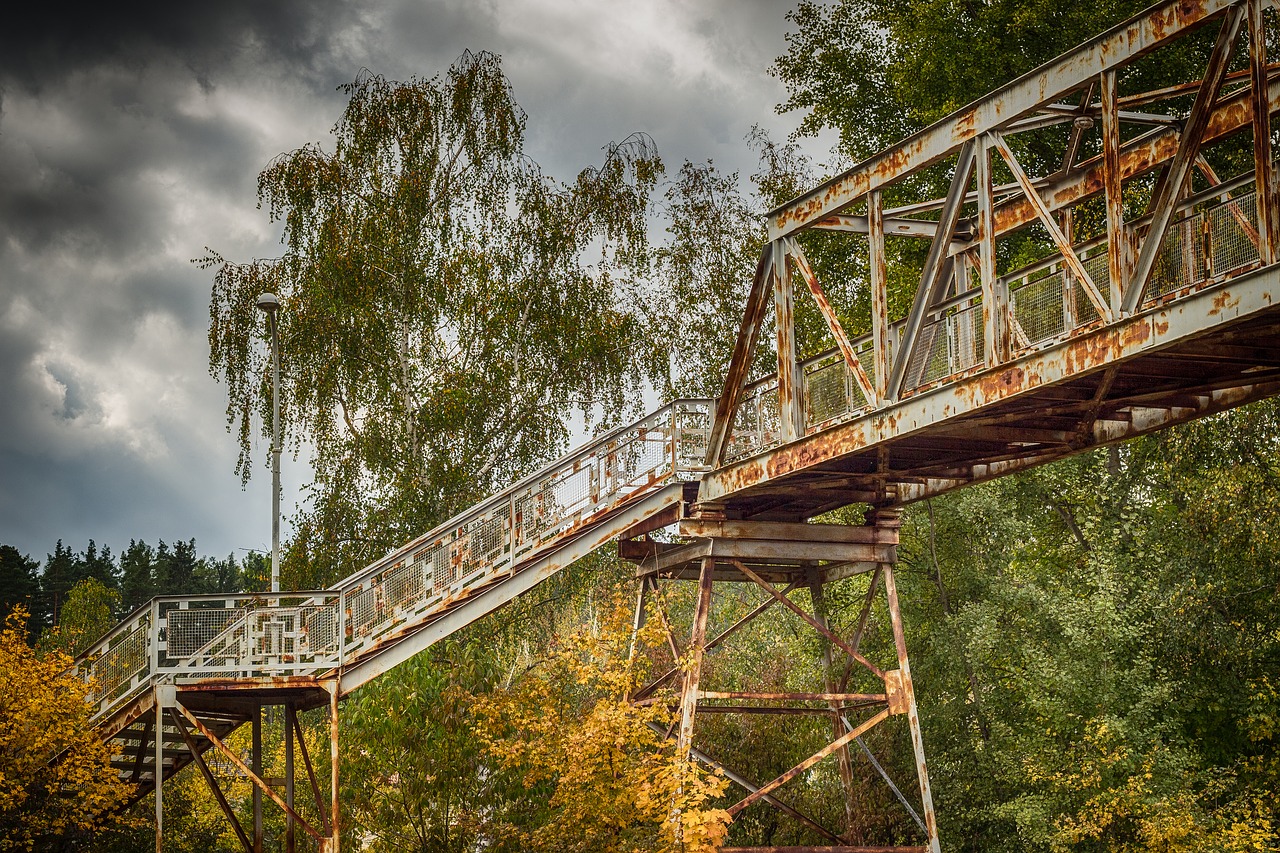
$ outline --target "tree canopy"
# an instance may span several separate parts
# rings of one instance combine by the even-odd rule
[[[526,116],[515,101],[497,56],[483,52],[465,55],[442,77],[395,82],[369,73],[342,88],[349,102],[334,130],[331,152],[314,143],[274,160],[259,176],[259,200],[283,226],[283,255],[275,259],[233,264],[212,253],[201,262],[216,270],[210,313],[210,371],[228,384],[228,417],[241,442],[240,472],[248,477],[255,414],[268,426],[270,406],[263,323],[254,302],[266,290],[281,297],[282,427],[295,448],[311,447],[313,476],[307,508],[297,519],[287,568],[303,586],[333,579],[444,519],[562,448],[568,435],[562,416],[571,407],[622,415],[636,400],[626,389],[635,373],[630,353],[637,329],[618,301],[617,281],[644,251],[648,198],[661,169],[651,142],[641,135],[607,147],[602,165],[584,168],[570,184],[548,177],[523,151]]]

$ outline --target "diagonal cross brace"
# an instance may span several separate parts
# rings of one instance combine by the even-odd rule
[[[957,226],[975,163],[976,140],[970,138],[960,148],[956,169],[938,223],[936,235],[931,243],[914,299],[893,364],[888,383],[887,398],[894,401],[900,397],[906,371],[928,308],[942,297],[948,278],[943,274],[949,259],[948,250]]]
[[[742,800],[727,809],[731,817],[736,815],[755,802],[805,771],[820,761],[851,742],[890,716],[890,711],[886,708],[849,731],[844,735],[771,781],[761,786]]]
[[[745,576],[765,590],[779,602],[798,615],[808,624],[841,649],[852,658],[862,664],[883,680],[885,672],[797,605],[741,562],[737,560],[731,560],[732,564],[740,570]]]
[[[992,133],[992,142],[997,149],[1055,244],[1072,273],[1084,287],[1087,296],[1106,323],[1113,320],[1113,309],[1100,294],[1096,285],[1076,254],[1069,240],[1058,225],[1041,196],[1026,173],[1020,165],[1001,134]]]
[[[283,798],[252,770],[188,709],[179,702],[175,702],[176,707],[196,728],[208,740],[234,764],[241,773],[263,792],[312,837],[322,842],[327,839],[287,804]]]
[[[798,243],[792,238],[784,238],[788,254],[794,261],[814,299],[833,337],[865,400],[875,406],[879,401],[874,387],[856,354],[849,338],[821,287],[817,277]]]
[[[758,263],[748,296],[747,304],[727,370],[724,388],[717,400],[708,441],[706,463],[713,466],[722,464],[729,437],[754,356],[760,330],[768,304],[767,287],[773,267],[774,243],[765,245]]]
[[[1168,168],[1167,178],[1162,184],[1154,201],[1150,225],[1125,293],[1122,305],[1123,316],[1133,314],[1143,297],[1166,231],[1173,215],[1177,199],[1182,193],[1189,178],[1218,93],[1225,78],[1246,11],[1247,4],[1241,3],[1228,9],[1213,49],[1206,72],[1196,96],[1175,154]]]
[[[169,713],[177,729],[198,768],[204,777],[215,798],[238,838],[247,853],[252,853],[253,845],[228,802],[225,795],[213,775],[179,713],[173,708],[169,708]]]

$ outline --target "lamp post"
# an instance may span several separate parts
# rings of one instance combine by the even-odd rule
[[[279,390],[280,375],[279,358],[279,343],[277,313],[279,306],[279,299],[274,293],[266,292],[259,296],[256,305],[267,315],[271,336],[273,387],[272,444],[272,547],[271,570],[271,592],[276,593],[280,591],[279,543],[280,497],[280,413]]]

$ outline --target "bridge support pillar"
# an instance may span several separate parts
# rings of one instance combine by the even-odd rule
[[[741,521],[713,518],[684,519],[678,527],[683,541],[667,543],[638,538],[620,542],[620,555],[636,563],[642,589],[635,626],[644,626],[646,609],[662,621],[666,637],[660,647],[649,650],[658,661],[657,677],[634,693],[635,702],[660,702],[661,690],[675,688],[671,707],[677,754],[720,770],[745,793],[728,811],[735,820],[756,805],[769,805],[798,824],[778,831],[791,844],[810,851],[847,851],[884,843],[885,820],[860,808],[873,786],[885,783],[916,827],[921,843],[901,850],[939,853],[940,848],[893,567],[896,560],[899,521],[897,512],[879,512],[863,526]],[[812,685],[801,683],[807,667],[781,666],[774,672],[755,658],[735,661],[734,649],[756,653],[760,644],[749,642],[754,623],[769,610],[815,634],[822,651],[820,681]],[[824,745],[810,755],[790,757],[785,764],[753,772],[727,768],[718,759],[759,730],[765,714],[787,719]],[[918,780],[918,798],[905,795],[873,753],[864,736],[894,716],[905,716]],[[831,757],[837,763],[843,825],[829,827],[787,802],[787,791],[814,779],[811,769]],[[833,612],[830,601],[845,600],[860,585],[861,601],[856,612]],[[699,735],[697,721],[715,715],[719,744]],[[697,580],[697,595],[681,596],[673,584]],[[869,740],[891,746],[894,740],[877,731]],[[896,668],[881,668],[873,659],[893,658]],[[725,847],[736,853],[757,848]],[[868,763],[875,773],[856,771]],[[753,777],[775,777],[760,784]]]
[[[195,763],[246,853],[261,853],[268,845],[263,798],[271,800],[284,814],[284,851],[296,851],[298,829],[312,838],[321,853],[339,853],[338,786],[338,710],[339,684],[336,680],[285,678],[158,686],[155,691],[155,759],[161,781],[186,763]],[[324,794],[298,713],[320,707],[327,711],[329,741],[329,791]],[[279,722],[284,764],[281,775],[271,775],[264,765],[263,709],[277,710],[266,718],[268,723]],[[252,789],[251,808],[247,827],[228,801],[220,776],[230,772],[250,783]],[[225,742],[231,731],[247,723],[251,729],[248,762]],[[163,784],[155,785],[156,853],[162,853],[163,821]],[[300,774],[304,790],[312,793],[312,804],[305,815],[299,812],[295,797]],[[215,756],[224,773],[217,774],[205,754]],[[165,738],[177,748],[169,752],[166,766]]]

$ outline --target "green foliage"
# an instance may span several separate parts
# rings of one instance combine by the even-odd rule
[[[494,659],[481,645],[447,641],[401,666],[392,674],[365,686],[346,702],[343,709],[343,753],[340,774],[351,843],[366,843],[369,850],[474,851],[492,811],[501,807],[501,800],[493,795],[498,781],[482,759],[481,745],[472,732],[474,697],[487,691],[498,677]]]
[[[615,283],[644,252],[644,213],[661,166],[648,139],[638,136],[607,148],[604,163],[564,185],[547,176],[522,152],[526,116],[515,102],[496,55],[466,53],[443,77],[399,83],[369,74],[342,88],[350,102],[335,128],[332,154],[312,144],[277,159],[259,176],[259,200],[284,227],[284,256],[275,260],[233,264],[212,253],[200,263],[216,270],[210,312],[210,371],[228,384],[228,422],[235,425],[241,444],[240,472],[247,477],[253,416],[269,424],[270,396],[258,295],[270,289],[281,298],[282,420],[287,440],[314,448],[310,506],[297,520],[286,568],[304,586],[327,583],[439,522],[557,451],[568,437],[560,414],[572,405],[623,415],[634,397],[624,392],[636,324],[617,301]]]
[[[795,144],[774,142],[760,127],[753,127],[746,140],[758,156],[758,170],[748,177],[753,190],[745,193],[738,173],[722,174],[713,163],[685,163],[665,194],[666,241],[652,251],[653,265],[648,297],[637,300],[645,309],[644,325],[649,331],[645,362],[649,375],[665,397],[719,395],[738,334],[742,314],[765,240],[764,213],[814,183],[813,166]],[[838,311],[844,326],[855,334],[869,330],[870,297],[866,287],[865,258],[817,235],[802,235],[800,240],[828,296],[844,307]],[[794,301],[797,349],[802,359],[835,346],[814,302],[801,284]],[[776,371],[776,357],[771,346],[773,315],[768,311],[751,371],[753,378]]]
[[[120,602],[120,593],[106,586],[99,580],[91,577],[80,581],[71,589],[61,610],[58,623],[53,630],[44,634],[41,639],[41,649],[56,649],[74,657],[87,648],[114,625]]]
[[[904,601],[910,602],[914,661],[944,837],[961,849],[985,849],[996,839],[1005,850],[1276,850],[1280,828],[1268,792],[1278,789],[1274,675],[1280,665],[1280,552],[1274,531],[1280,523],[1275,449],[1280,441],[1279,407],[1269,402],[954,495],[910,514],[904,536]]]
[[[28,630],[39,627],[40,623],[35,613],[40,597],[39,562],[21,554],[16,548],[8,545],[0,545],[0,612],[8,613],[19,607],[29,616]]]

